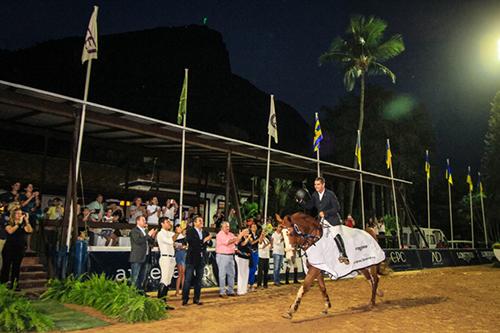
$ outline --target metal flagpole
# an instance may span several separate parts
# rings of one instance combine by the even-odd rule
[[[266,177],[265,193],[264,210],[264,224],[268,223],[267,222],[268,212],[268,204],[269,186],[270,164],[271,142],[271,137],[274,137],[276,143],[278,142],[277,123],[276,113],[274,101],[274,95],[270,94],[270,112],[268,126],[268,145],[267,154]]]
[[[482,216],[484,232],[484,236],[486,249],[488,246],[488,241],[486,225],[485,213],[484,206],[483,195],[483,191],[482,184],[480,178],[480,172],[478,172],[479,182],[480,197]]]
[[[391,160],[389,165],[392,187],[394,206],[396,223],[398,239],[398,245],[400,249],[402,248],[401,243],[401,239],[399,223],[398,212],[396,195],[394,179],[393,173],[392,160]],[[390,143],[388,138],[387,140],[387,146],[389,150],[390,148]]]
[[[365,216],[364,201],[364,197],[363,178],[362,167],[362,163],[357,163],[359,164],[360,178],[360,185],[361,205],[361,210],[362,222],[363,230],[365,230]],[[358,137],[358,141],[357,145],[361,146],[361,137],[360,130],[357,131]],[[359,158],[359,162],[361,161]],[[358,148],[361,149],[361,147]]]
[[[268,146],[267,157],[266,176],[265,194],[264,211],[264,222],[267,223],[268,200],[269,188],[269,184],[270,164],[270,157],[271,139],[271,135],[268,135]]]
[[[321,176],[320,171],[320,156],[319,147],[316,152],[317,154],[317,177],[320,177]]]
[[[450,225],[451,247],[454,248],[454,242],[453,221],[452,209],[451,190],[451,184],[449,180],[447,179],[448,184],[449,204],[449,213]],[[447,166],[449,169],[449,159],[447,159]],[[451,175],[451,172],[448,172],[448,177],[452,176]]]
[[[472,180],[470,174],[470,165],[468,168],[468,180],[470,180],[469,187],[469,193],[470,209],[471,229],[471,234],[472,246],[473,250],[475,248],[474,244],[474,223],[473,212],[472,193]]]
[[[186,104],[185,109],[186,107],[186,111],[183,115],[183,126],[182,133],[181,156],[181,166],[180,183],[179,216],[180,222],[182,223],[183,218],[182,214],[183,214],[183,205],[184,183],[184,179],[185,157],[185,139],[186,129],[187,107],[187,97],[185,102]],[[185,72],[185,76],[187,79],[188,75],[188,70],[186,67]]]
[[[92,59],[91,57],[88,61],[84,94],[80,124],[78,142],[76,158],[75,163],[75,184],[79,183],[78,182],[78,178],[80,166],[80,160],[83,140],[83,136],[85,124],[86,110],[87,103],[90,78]],[[71,234],[74,221],[73,222],[74,217],[73,208],[74,203],[71,198],[71,209],[69,213],[69,223],[67,231],[67,237],[66,242],[67,252],[69,253],[70,244],[71,240]]]
[[[431,228],[430,211],[430,170],[428,171],[426,170],[426,176],[427,194],[427,214],[428,226],[429,230]],[[426,154],[427,160],[426,158],[426,163],[430,163],[428,160],[428,150],[426,150]],[[426,165],[426,168],[429,167],[430,167],[430,165]]]

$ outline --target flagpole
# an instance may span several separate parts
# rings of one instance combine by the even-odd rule
[[[472,195],[472,191],[469,191],[470,206],[471,222],[471,233],[472,237],[471,238],[472,242],[472,246],[473,250],[475,248],[474,243],[474,225],[473,212]]]
[[[470,179],[469,188],[469,193],[470,209],[471,229],[471,234],[472,246],[473,250],[475,248],[474,244],[474,223],[473,212],[472,193],[472,179],[470,173],[470,165],[468,168],[468,182]]]
[[[183,115],[183,127],[182,132],[181,155],[181,166],[180,183],[179,206],[179,219],[182,224],[183,216],[183,204],[184,184],[184,180],[185,158],[185,141],[186,129],[187,107],[187,97],[185,103],[186,112]],[[185,68],[185,76],[187,79],[188,75],[188,70],[189,69]],[[226,204],[228,204],[227,200],[229,199],[225,198],[226,202]]]
[[[320,157],[319,146],[316,152],[317,154],[317,177],[320,177],[321,176],[320,171]]]
[[[390,169],[390,174],[391,178],[392,188],[393,197],[395,214],[396,224],[397,229],[398,243],[399,249],[401,249],[402,248],[401,243],[401,239],[399,223],[398,212],[396,195],[394,177],[393,173],[392,160],[391,160],[389,165]],[[390,143],[388,138],[387,140],[387,147],[391,148],[390,147]]]
[[[482,216],[484,232],[485,246],[487,249],[488,245],[488,239],[487,234],[486,223],[485,214],[483,197],[482,184],[483,183],[479,182],[480,197]],[[480,173],[478,172],[479,180],[480,178]]]
[[[431,171],[426,171],[426,176],[427,194],[427,211],[428,229],[432,228],[431,227],[430,218],[430,180],[429,173],[427,173]],[[426,156],[428,156],[428,150],[426,150]],[[426,160],[426,164],[430,162]]]
[[[269,184],[270,164],[271,135],[268,135],[268,147],[267,156],[266,175],[265,195],[264,212],[264,221],[266,224],[267,218],[268,204]]]
[[[453,222],[452,208],[451,193],[451,185],[449,180],[447,179],[448,184],[449,204],[449,215],[450,223],[451,243],[451,247],[454,248],[454,243]],[[449,169],[449,159],[447,159],[447,166]],[[448,177],[450,177],[451,176],[451,172],[448,172]]]
[[[363,179],[362,167],[362,163],[357,163],[359,164],[360,178],[360,185],[361,205],[361,210],[362,222],[363,230],[365,230],[365,218],[364,199]],[[361,149],[360,130],[357,131],[358,136],[358,140],[357,145],[359,144],[359,149]],[[360,154],[362,153],[360,152],[359,152]]]
[[[85,86],[84,91],[84,95],[81,116],[78,141],[76,158],[75,163],[75,174],[73,175],[75,178],[75,184],[79,183],[78,182],[78,178],[80,166],[81,150],[82,150],[83,136],[85,124],[86,111],[87,103],[91,69],[92,59],[91,57],[88,61]],[[69,253],[70,244],[71,240],[71,234],[74,221],[73,222],[74,216],[73,207],[74,205],[73,198],[71,198],[71,208],[69,214],[69,223],[67,231],[67,237],[66,241],[67,253]]]

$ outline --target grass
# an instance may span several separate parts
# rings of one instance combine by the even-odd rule
[[[53,320],[55,326],[53,330],[63,331],[67,331],[92,328],[95,327],[100,327],[109,325],[109,323],[88,315],[84,313],[73,310],[66,307],[62,304],[56,301],[50,300],[38,300],[32,302],[34,308],[40,312],[48,316]]]

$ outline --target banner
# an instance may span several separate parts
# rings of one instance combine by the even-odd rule
[[[450,250],[446,249],[433,249],[429,250],[419,250],[419,254],[423,269],[424,268],[434,268],[454,266],[454,262]]]
[[[412,249],[385,249],[386,256],[389,260],[389,266],[395,271],[413,270],[422,268],[422,266],[418,252],[420,250]]]
[[[131,271],[129,260],[130,251],[89,251],[88,256],[88,272],[99,274],[104,273],[109,278],[118,281],[129,280]],[[146,291],[150,291],[157,290],[161,277],[161,270],[159,266],[160,253],[156,251],[152,251],[150,257],[149,266],[147,269],[148,273],[146,277]],[[204,269],[204,274],[202,278],[202,287],[213,287],[218,285],[218,270],[215,258],[215,252],[208,252],[208,259]],[[178,272],[176,266],[170,287],[171,289],[175,289]]]

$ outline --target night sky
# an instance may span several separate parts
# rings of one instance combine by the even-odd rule
[[[201,23],[206,16],[208,26],[222,33],[229,52],[233,72],[247,79],[265,92],[274,94],[297,109],[311,123],[315,112],[323,105],[333,106],[346,92],[343,86],[341,69],[332,65],[318,67],[318,56],[327,49],[333,37],[343,34],[351,14],[375,15],[386,20],[390,26],[387,34],[402,33],[407,49],[402,55],[386,64],[397,74],[397,83],[393,86],[387,78],[370,78],[367,82],[376,83],[413,97],[430,111],[437,138],[437,151],[431,155],[431,162],[438,167],[444,167],[444,158],[450,157],[455,170],[466,168],[469,163],[476,169],[479,165],[491,100],[500,86],[500,62],[496,54],[496,43],[500,36],[500,1],[247,1],[206,1],[3,1],[0,5],[0,48],[12,50],[31,46],[39,42],[70,36],[83,36],[94,4],[99,5],[99,33],[104,34],[140,30],[163,26],[178,26]]]

